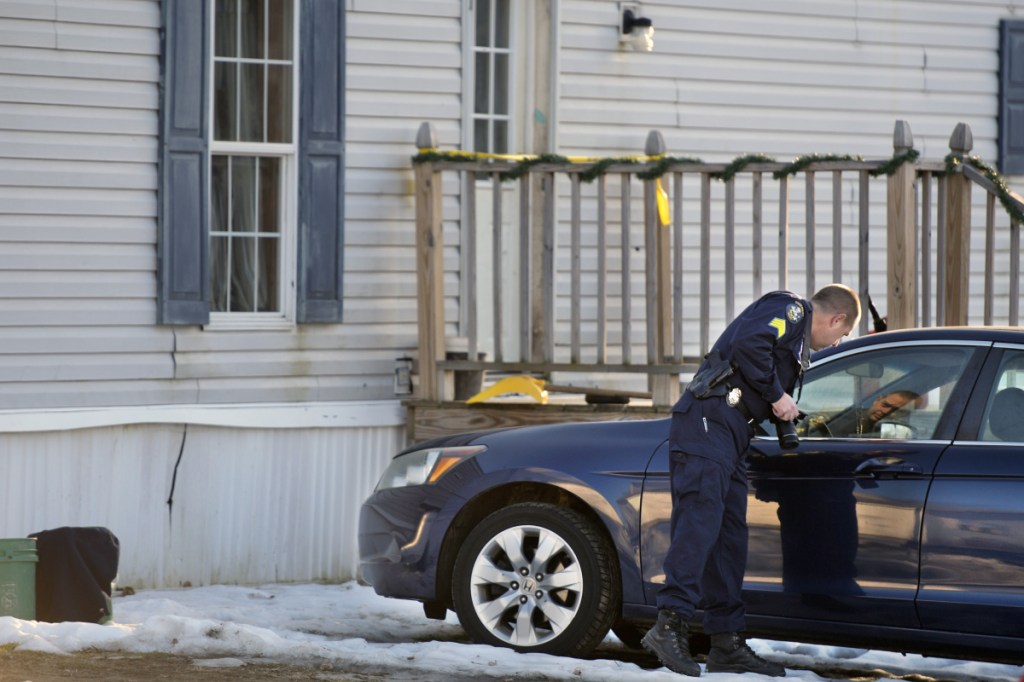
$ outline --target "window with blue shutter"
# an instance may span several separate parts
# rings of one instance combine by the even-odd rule
[[[333,0],[305,0],[302,4],[301,57],[303,86],[300,91],[299,208],[298,300],[297,317],[300,322],[340,322],[342,317],[342,300],[344,192],[345,19],[343,2]]]
[[[342,285],[344,173],[344,7],[336,0],[295,0],[296,8],[279,0],[164,0],[158,265],[159,323],[260,325],[268,322],[333,323],[342,320]]]
[[[165,0],[163,7],[163,52],[160,112],[160,133],[158,227],[158,322],[168,324],[206,324],[209,320],[208,251],[207,79],[209,31],[208,14],[199,1]]]
[[[999,153],[999,167],[1002,173],[1007,175],[1024,174],[1024,19],[1005,19],[1000,22],[1000,68],[999,79],[1000,87],[998,125]]]

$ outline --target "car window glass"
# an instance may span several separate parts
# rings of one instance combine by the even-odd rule
[[[1004,355],[986,407],[980,439],[984,441],[1003,442],[1024,442],[1024,351],[1006,351]]]
[[[799,398],[799,408],[807,415],[798,426],[798,433],[804,437],[929,439],[935,431],[941,414],[971,355],[971,348],[901,347],[865,352],[836,360],[809,371]]]

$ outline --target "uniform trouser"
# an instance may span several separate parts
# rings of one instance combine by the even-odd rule
[[[697,607],[704,609],[704,629],[707,634],[745,630],[745,613],[741,593],[747,554],[748,532],[746,521],[747,495],[748,491],[745,462],[739,456],[729,464],[704,457],[674,451],[670,456],[671,489],[673,502],[671,520],[671,543],[664,562],[665,583],[657,595],[658,608],[676,611],[685,622],[691,620]]]

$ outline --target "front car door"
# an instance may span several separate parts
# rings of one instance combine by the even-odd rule
[[[754,439],[749,460],[750,494],[748,504],[750,548],[744,588],[749,613],[755,617],[814,619],[907,627],[919,626],[914,601],[917,592],[922,513],[935,465],[951,441],[956,424],[988,345],[904,343],[857,348],[832,355],[808,370],[798,405],[807,416],[797,424],[802,441],[796,450],[782,451],[770,423],[760,425],[767,434]]]

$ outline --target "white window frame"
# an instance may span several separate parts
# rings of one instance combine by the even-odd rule
[[[463,0],[463,49],[463,71],[465,75],[463,86],[463,149],[479,151],[491,151],[474,149],[474,133],[476,120],[506,120],[508,132],[508,153],[518,153],[529,146],[523,136],[529,134],[529,126],[524,131],[524,114],[531,101],[531,91],[527,79],[520,77],[524,71],[528,71],[533,62],[532,47],[528,32],[524,34],[525,27],[531,24],[534,3],[509,0],[510,13],[509,48],[489,48],[483,51],[477,48],[475,38],[475,17],[477,0]],[[507,117],[490,114],[475,114],[476,54],[482,51],[508,54],[509,85]],[[488,95],[493,101],[493,73],[490,81],[492,88]]]
[[[291,144],[276,143],[224,142],[213,139],[215,70],[214,42],[216,38],[216,1],[209,3],[210,20],[209,71],[208,77],[210,92],[207,119],[209,123],[209,136],[208,177],[212,179],[212,159],[214,155],[273,157],[281,159],[283,184],[278,221],[280,227],[278,277],[280,310],[266,313],[246,312],[210,312],[210,322],[202,328],[213,331],[258,330],[276,330],[291,329],[296,326],[298,205],[299,126],[300,112],[300,46],[301,1],[293,0],[293,30],[292,127]]]

